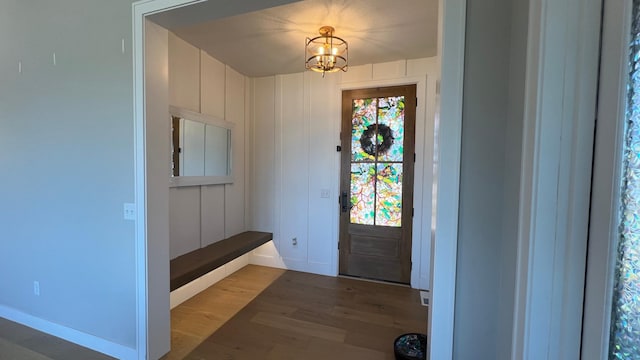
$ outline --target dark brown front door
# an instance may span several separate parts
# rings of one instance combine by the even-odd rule
[[[340,203],[341,208],[340,225],[340,257],[339,272],[345,275],[403,283],[410,283],[411,261],[411,240],[412,228],[414,151],[416,100],[416,85],[343,91],[342,102],[342,149]]]

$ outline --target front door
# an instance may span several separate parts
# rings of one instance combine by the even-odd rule
[[[340,203],[340,240],[339,247],[340,259],[339,274],[402,283],[410,284],[412,220],[415,122],[416,106],[416,85],[401,86],[343,91],[342,100],[342,149]]]

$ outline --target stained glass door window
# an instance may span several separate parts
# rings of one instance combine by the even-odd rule
[[[405,96],[388,97],[354,99],[352,104],[351,159],[351,175],[350,198],[351,203],[350,220],[352,224],[356,224],[398,227],[402,226],[402,192],[404,149],[404,120]]]

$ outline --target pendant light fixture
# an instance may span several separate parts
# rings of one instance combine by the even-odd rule
[[[346,41],[339,37],[334,36],[335,29],[330,26],[322,26],[319,30],[320,36],[306,39],[305,52],[305,67],[310,70],[320,72],[324,75],[327,72],[347,71],[348,61],[348,45]]]

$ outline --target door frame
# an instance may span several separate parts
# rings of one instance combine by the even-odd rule
[[[627,94],[625,90],[629,72],[628,68],[630,31],[631,27],[631,1],[605,1],[604,6],[598,112],[597,117],[592,188],[592,197],[589,236],[581,353],[581,359],[588,360],[604,359],[608,357],[612,308],[612,299],[619,234],[618,229],[620,222],[620,186],[622,175],[622,152]]]
[[[428,289],[428,285],[423,287],[419,282],[414,282],[414,274],[419,276],[422,265],[420,261],[420,251],[422,248],[422,241],[416,246],[413,241],[415,232],[413,228],[417,225],[421,225],[423,218],[408,211],[409,207],[405,207],[406,200],[404,196],[405,192],[405,178],[409,179],[412,184],[411,188],[410,207],[414,209],[414,213],[416,208],[421,209],[422,202],[416,202],[416,189],[422,190],[425,183],[422,179],[422,176],[416,178],[418,164],[422,165],[424,156],[424,150],[422,146],[419,151],[417,147],[418,143],[418,136],[425,137],[425,131],[421,126],[422,134],[418,134],[419,129],[418,125],[420,116],[423,124],[429,127],[428,123],[433,123],[432,119],[426,118],[426,104],[424,93],[421,102],[418,93],[418,88],[420,85],[425,86],[426,82],[411,82],[407,83],[405,79],[405,83],[386,86],[359,87],[351,89],[342,89],[339,91],[340,95],[340,132],[342,135],[340,139],[342,149],[340,153],[339,180],[337,193],[340,197],[343,190],[349,192],[350,185],[346,188],[343,187],[343,182],[346,175],[345,171],[350,172],[345,166],[346,158],[351,159],[351,137],[344,133],[346,123],[345,114],[344,91],[353,91],[376,92],[379,90],[387,91],[385,90],[392,87],[396,88],[410,86],[415,87],[415,107],[413,110],[413,131],[411,132],[413,145],[410,147],[415,156],[413,161],[411,175],[408,177],[403,176],[403,182],[402,189],[403,193],[402,200],[402,220],[401,241],[410,241],[410,247],[406,253],[409,263],[410,270],[408,275],[408,282],[413,288]],[[338,244],[343,246],[343,237],[349,237],[349,233],[350,221],[343,223],[343,217],[347,217],[347,214],[340,210],[338,212]],[[337,261],[338,265],[338,269],[337,273],[340,274],[342,264],[339,251],[343,248],[339,248]],[[411,219],[409,229],[404,228],[409,218]],[[403,170],[404,166],[406,157],[409,153],[403,153]],[[432,157],[425,161],[432,166]],[[379,95],[373,96],[366,95],[366,97],[380,97]],[[427,143],[421,139],[420,145]],[[426,217],[427,221],[430,225],[430,217]],[[418,103],[423,105],[419,110]],[[414,262],[414,254],[418,260]],[[353,126],[349,125],[350,133]],[[431,138],[429,143],[434,143]],[[420,236],[416,239],[422,240]],[[353,276],[348,274],[343,274],[347,276]],[[349,185],[351,180],[349,175]],[[348,229],[343,229],[344,225]],[[382,96],[391,96],[389,94]],[[368,226],[376,226],[374,225],[365,225]],[[407,113],[405,111],[405,119]],[[427,184],[431,184],[430,180]],[[403,253],[400,257],[404,257]]]
[[[589,219],[593,141],[595,123],[600,45],[601,0],[529,0],[524,88],[524,104],[519,196],[515,291],[510,353],[512,359],[576,359],[580,357],[587,243]]]
[[[436,228],[432,234],[431,265],[432,295],[428,328],[438,328],[431,334],[430,359],[450,359],[453,355],[453,327],[457,246],[458,212],[461,140],[463,80],[466,14],[466,0],[439,0],[438,15],[439,25],[438,53],[440,57],[440,72],[441,80],[438,118],[447,120],[441,122],[438,139],[439,149],[438,162],[448,165],[439,167],[433,182],[437,185],[437,202],[434,208],[436,216]],[[152,350],[149,345],[150,334],[155,330],[149,327],[149,319],[155,317],[149,304],[149,292],[155,285],[164,283],[160,277],[168,273],[169,261],[167,257],[164,271],[149,271],[148,253],[169,253],[163,249],[150,249],[150,247],[165,246],[148,241],[147,214],[147,199],[154,196],[147,187],[147,156],[165,156],[161,154],[147,153],[146,148],[144,26],[146,17],[153,14],[206,1],[202,0],[142,0],[132,4],[133,45],[133,75],[135,186],[135,201],[137,208],[135,230],[136,284],[136,327],[138,359],[145,359]]]
[[[418,99],[416,111],[415,138],[414,137],[416,158],[414,166],[413,206],[415,211],[412,221],[412,239],[411,260],[413,264],[410,281],[411,287],[421,289],[430,289],[433,282],[432,273],[432,246],[433,238],[431,233],[434,209],[432,209],[432,186],[422,186],[426,184],[433,184],[434,176],[432,169],[433,165],[433,147],[425,147],[425,143],[433,143],[433,138],[427,139],[427,134],[433,135],[435,114],[435,109],[428,109],[428,104],[426,104],[428,84],[437,79],[430,79],[426,76],[409,76],[405,78],[373,80],[340,83],[336,91],[336,100],[342,105],[342,91],[406,85],[416,85],[416,95]],[[338,170],[334,185],[335,193],[338,194],[340,189],[341,161],[341,156],[338,156],[336,166]],[[336,210],[335,215],[336,242],[340,240],[340,211]],[[335,269],[335,274],[339,274],[339,252],[336,245],[333,256]],[[341,120],[338,127],[341,128]]]

